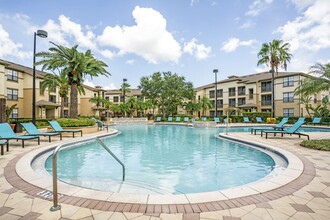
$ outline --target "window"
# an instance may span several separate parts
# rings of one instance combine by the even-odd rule
[[[293,117],[294,115],[294,109],[292,108],[284,108],[283,111],[283,117]]]
[[[214,90],[210,90],[209,93],[209,98],[215,98],[215,91]]]
[[[9,89],[8,87],[7,92],[7,99],[10,100],[18,100],[18,90],[16,89]]]
[[[261,92],[270,92],[272,87],[272,85],[271,81],[267,82],[262,82],[261,85]]]
[[[286,103],[290,102],[294,102],[294,93],[293,92],[289,92],[287,93],[283,93],[283,102]]]
[[[69,106],[68,97],[64,97],[64,107],[68,107]]]
[[[253,95],[254,93],[253,89],[249,89],[249,99],[253,99]]]
[[[119,102],[119,97],[118,96],[114,96],[113,98],[113,102]]]
[[[53,88],[50,90],[51,91],[49,92],[56,93],[56,88],[57,87]]]
[[[64,117],[67,118],[68,116],[68,110],[64,110]]]
[[[238,106],[246,104],[246,99],[244,98],[238,98]]]
[[[105,98],[106,101],[109,101],[109,97],[107,95]]]
[[[16,81],[18,81],[18,73],[17,71],[8,69],[7,72],[7,80],[14,81],[18,82]]]
[[[124,96],[120,96],[120,102],[124,102]]]
[[[215,117],[215,111],[211,110],[210,113],[210,117]]]
[[[217,111],[217,116],[223,115],[223,110],[219,110],[221,111]]]
[[[270,95],[262,95],[261,98],[261,104],[262,106],[271,105],[272,103],[271,104],[272,100],[272,96]]]
[[[54,95],[49,95],[49,101],[55,103],[56,103],[56,96]]]
[[[234,86],[233,88],[229,88],[229,96],[235,96],[236,95],[235,88]]]
[[[234,107],[236,106],[236,100],[234,99],[229,99],[229,106]]]
[[[238,87],[238,95],[245,95],[245,86],[240,86],[242,87]]]
[[[223,108],[223,100],[221,99],[219,100],[217,100],[217,107],[219,108]]]
[[[314,96],[313,100],[316,105],[317,102],[317,95],[315,93]]]
[[[9,118],[18,118],[18,109],[16,108],[14,109],[13,110],[11,114],[10,114]]]
[[[221,90],[217,90],[217,97],[223,97],[223,89],[219,89]]]
[[[283,87],[295,86],[294,85],[294,77],[292,76],[288,77],[284,77],[283,80]]]

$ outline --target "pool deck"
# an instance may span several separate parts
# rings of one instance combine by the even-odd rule
[[[283,186],[259,193],[245,193],[248,191],[238,191],[236,196],[228,194],[215,196],[210,194],[204,198],[186,198],[188,202],[169,204],[162,204],[162,201],[145,203],[115,202],[104,201],[101,194],[99,199],[87,199],[78,193],[74,196],[60,196],[61,210],[53,212],[49,211],[53,201],[47,200],[47,191],[46,191],[21,179],[16,170],[20,158],[34,150],[49,146],[48,139],[41,137],[41,146],[36,146],[35,140],[25,141],[25,149],[21,148],[21,142],[10,141],[10,150],[0,157],[0,219],[120,219],[160,219],[164,220],[171,219],[192,219],[221,219],[228,220],[251,219],[329,219],[330,213],[330,153],[302,148],[298,144],[307,137],[300,138],[296,135],[292,136],[262,138],[258,135],[252,135],[248,133],[229,133],[228,137],[271,147],[283,149],[292,153],[302,161],[304,167],[299,177]],[[330,138],[330,133],[310,132],[310,139]],[[52,144],[59,144],[59,138],[55,137]],[[65,141],[74,139],[64,137]],[[122,198],[124,202],[128,198]],[[198,202],[193,202],[194,199]]]

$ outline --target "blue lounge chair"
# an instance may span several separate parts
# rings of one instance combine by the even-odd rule
[[[168,122],[172,122],[173,119],[170,115],[168,118]]]
[[[215,117],[214,120],[215,123],[220,123],[220,119],[217,117]]]
[[[73,138],[75,137],[75,133],[80,132],[82,137],[82,130],[74,129],[63,129],[57,121],[49,121],[49,123],[54,131],[59,133],[70,132],[73,134]]]
[[[4,155],[4,146],[6,143],[7,147],[7,152],[9,149],[9,148],[7,140],[0,140],[1,151],[1,155]]]
[[[280,133],[282,138],[284,134],[297,135],[298,135],[300,139],[301,136],[306,136],[308,139],[309,141],[309,135],[298,132],[298,129],[305,123],[302,120],[298,121],[290,127],[283,130],[275,130],[271,131],[267,130],[263,130],[261,131],[261,135],[262,137],[264,132],[266,136],[266,140],[268,138],[268,134],[271,133],[273,133],[275,135]]]
[[[229,124],[228,118],[225,118],[224,120],[224,124]]]
[[[245,123],[249,123],[250,121],[248,117],[243,117],[243,122]]]
[[[202,117],[202,120],[205,121],[208,119],[206,117]]]
[[[189,122],[189,117],[184,117],[184,122]]]
[[[37,136],[25,136],[27,135],[21,136],[17,136],[12,129],[8,123],[1,123],[0,126],[0,138],[7,140],[7,152],[8,150],[9,140],[22,140],[22,146],[24,149],[24,142],[25,140],[38,139],[38,146],[40,143],[40,138]]]
[[[181,117],[176,117],[176,122],[180,122],[181,121]]]
[[[278,124],[274,126],[269,128],[270,129],[264,128],[251,128],[251,134],[255,133],[254,134],[255,136],[257,131],[268,130],[282,130],[286,127],[283,126],[288,122],[288,118],[283,118]]]
[[[313,118],[313,119],[311,123],[315,125],[317,124],[321,124],[321,117],[317,117]]]
[[[35,125],[31,122],[27,123],[20,123],[26,131],[30,136],[48,136],[49,138],[49,142],[51,142],[51,136],[61,135],[60,136],[60,140],[62,140],[62,134],[57,132],[40,132]]]
[[[263,121],[261,117],[256,117],[256,122],[259,123],[263,123]]]
[[[161,119],[161,117],[157,117],[156,120],[156,122],[161,122],[162,117]]]

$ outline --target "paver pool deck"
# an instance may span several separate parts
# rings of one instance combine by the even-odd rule
[[[32,151],[49,145],[47,138],[41,138],[41,146],[36,146],[36,141],[26,141],[25,148],[21,148],[20,142],[10,141],[10,150],[0,157],[0,219],[120,219],[160,219],[164,220],[171,219],[185,220],[204,219],[221,219],[228,220],[251,219],[255,220],[260,219],[321,219],[330,219],[330,152],[318,151],[304,148],[299,146],[300,142],[307,138],[297,136],[271,137],[267,139],[248,133],[229,133],[227,137],[257,143],[265,146],[281,148],[295,154],[303,163],[304,170],[297,179],[276,189],[254,195],[244,195],[223,199],[210,198],[210,202],[205,202],[174,204],[139,204],[120,202],[110,202],[94,199],[81,198],[77,192],[76,196],[64,196],[60,198],[61,210],[53,212],[49,211],[53,202],[39,195],[45,190],[22,180],[16,171],[16,166],[20,158]],[[322,132],[310,132],[310,139],[330,138],[330,133]],[[55,137],[53,143],[61,143]],[[72,140],[72,138],[65,138],[65,140]]]

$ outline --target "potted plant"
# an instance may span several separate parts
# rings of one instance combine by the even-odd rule
[[[6,116],[6,120],[10,125],[13,130],[14,130],[15,126],[15,124],[11,123],[10,122],[10,116],[17,105],[18,104],[15,104],[11,106],[10,107],[6,106],[6,112],[5,110]]]

